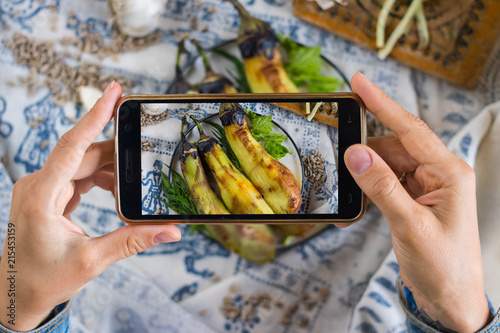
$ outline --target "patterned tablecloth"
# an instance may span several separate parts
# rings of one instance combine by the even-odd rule
[[[366,216],[358,223],[346,229],[330,229],[311,240],[278,255],[273,262],[260,266],[253,265],[198,233],[189,234],[183,225],[183,241],[172,244],[162,244],[141,254],[113,265],[91,283],[72,301],[71,319],[73,332],[405,332],[404,317],[397,300],[395,282],[398,275],[398,266],[391,248],[390,232],[380,212],[374,207],[369,207]],[[10,83],[29,74],[28,69],[15,63],[12,53],[4,44],[18,31],[38,40],[59,40],[63,37],[79,37],[74,22],[84,22],[106,39],[110,39],[107,1],[100,0],[76,1],[44,0],[2,0],[0,4],[0,55],[0,153],[4,165],[0,167],[0,239],[4,242],[13,181],[40,168],[60,136],[72,126],[71,118],[81,116],[81,107],[71,103],[59,106],[54,103],[52,94],[44,87],[29,96],[26,87]],[[480,128],[468,123],[485,106],[500,99],[500,48],[496,49],[478,88],[473,91],[465,91],[391,61],[379,62],[375,54],[295,19],[291,14],[291,2],[284,0],[244,0],[244,4],[256,16],[269,22],[276,31],[307,45],[322,45],[324,55],[344,71],[348,78],[360,70],[409,111],[422,117],[443,141],[447,142],[462,130],[451,142],[453,149],[472,164],[481,140],[487,131],[489,120]],[[85,54],[86,61],[100,64],[105,71],[133,80],[134,86],[128,93],[163,93],[172,79],[178,33],[190,32],[207,47],[235,38],[239,22],[237,14],[229,4],[217,1],[169,0],[161,24],[161,43],[136,52],[128,52],[101,59]],[[298,303],[305,293],[311,298],[318,298],[327,291],[330,297],[309,309],[301,303],[288,327],[279,323],[285,310],[274,305],[268,309],[260,308],[253,320],[227,319],[220,312],[224,297],[229,296],[236,306],[242,307],[244,297],[261,290],[287,306]],[[86,194],[72,219],[91,235],[101,235],[124,225],[116,216],[112,195],[96,189]],[[496,269],[486,276],[487,290],[494,301],[500,302],[500,293],[491,282]],[[197,16],[198,27],[208,26],[208,31],[192,31],[193,16]],[[101,138],[109,137],[109,130]]]

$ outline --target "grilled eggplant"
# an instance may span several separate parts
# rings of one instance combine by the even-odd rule
[[[242,107],[237,103],[220,103],[219,116],[227,137],[229,143],[244,171],[254,185],[267,203],[276,214],[290,214],[297,213],[300,208],[302,201],[301,189],[295,177],[290,170],[267,153],[263,147],[256,141],[248,128],[245,118],[245,113]]]
[[[197,120],[192,115],[191,117],[196,123],[200,132],[200,139],[198,142],[198,151],[210,169],[214,177],[223,201],[231,213],[236,214],[273,214],[273,210],[268,205],[256,188],[241,172],[236,169],[222,149],[214,138],[206,135]]]
[[[198,213],[203,215],[212,214],[230,214],[230,213],[210,186],[208,179],[204,171],[201,160],[198,154],[197,148],[192,144],[187,141],[184,131],[184,128],[187,122],[187,118],[188,114],[187,113],[182,117],[181,132],[181,144],[179,152],[179,160],[181,165],[181,169],[189,189],[191,198],[195,206]]]
[[[267,23],[254,17],[236,0],[225,0],[232,4],[238,12],[241,20],[237,40],[243,60],[246,75],[251,89],[253,93],[293,93],[298,92],[298,89],[288,76],[283,66],[281,55],[279,51],[279,41],[272,29]]]

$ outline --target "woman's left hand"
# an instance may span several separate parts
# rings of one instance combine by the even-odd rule
[[[74,211],[80,202],[80,195],[97,186],[112,192],[114,188],[114,140],[93,143],[111,119],[114,106],[122,94],[120,85],[112,82],[94,106],[73,128],[63,135],[51,153],[42,169],[17,181],[14,186],[7,238],[0,264],[0,323],[6,327],[18,331],[31,330],[39,326],[55,306],[67,301],[81,291],[88,282],[99,275],[104,269],[115,262],[143,251],[159,243],[178,241],[181,237],[180,231],[174,225],[128,225],[100,237],[89,237],[81,227],[71,221],[70,213]],[[9,309],[13,299],[15,304],[14,317]],[[9,289],[14,289],[15,296],[9,296]]]

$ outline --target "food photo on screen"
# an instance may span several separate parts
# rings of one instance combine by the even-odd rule
[[[338,128],[314,121],[314,115],[321,108],[322,113],[329,113],[334,117],[338,114],[339,102],[318,102],[288,103],[145,103],[141,104],[141,127],[142,215],[275,214],[338,214],[338,179],[337,174]],[[306,109],[309,114],[307,118],[288,111],[295,109],[299,114],[301,109]],[[156,177],[162,182],[154,182]],[[162,187],[152,185],[160,183]]]

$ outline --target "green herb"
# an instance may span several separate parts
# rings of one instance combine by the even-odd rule
[[[160,198],[161,201],[169,208],[181,215],[190,215],[197,214],[196,208],[190,197],[190,193],[187,184],[181,175],[165,164],[166,167],[170,169],[172,177],[172,181],[170,181],[163,171],[161,171],[162,183],[162,189],[166,198],[166,201]]]
[[[297,237],[295,236],[287,236],[283,242],[283,245],[289,245],[293,243],[293,242],[297,240]]]
[[[257,141],[262,141],[262,138],[257,137],[271,133],[273,128],[272,119],[272,115],[264,116],[258,115],[248,109],[244,109],[245,112],[251,123],[249,126],[250,131]]]
[[[200,232],[204,233],[210,237],[212,237],[212,234],[210,230],[207,226],[208,225],[190,225],[189,229],[189,233],[192,234],[196,232]]]
[[[222,126],[213,122],[206,120],[202,122],[209,124],[214,128],[213,134],[225,149],[226,150],[226,154],[235,167],[241,172],[244,173],[242,168],[236,156],[229,143],[224,130]]]
[[[286,72],[297,87],[306,87],[309,92],[332,92],[338,89],[344,84],[342,80],[330,77],[319,75],[322,67],[321,48],[320,46],[312,47],[302,46],[291,40],[291,38],[278,35],[281,45],[287,53],[287,61],[284,61],[284,67]]]
[[[278,160],[287,155],[293,153],[286,148],[286,147],[282,145],[283,142],[286,138],[286,136],[281,134],[275,133],[271,133],[273,128],[272,119],[272,115],[267,116],[263,116],[256,114],[250,110],[244,109],[251,123],[249,125],[249,129],[251,133],[254,137],[256,141],[260,142],[264,142],[264,148],[268,154]]]
[[[236,70],[236,72],[228,70],[228,72],[232,79],[236,82],[239,87],[240,91],[246,93],[250,93],[252,92],[246,76],[246,74],[243,62],[237,57],[224,51],[216,49],[212,51],[217,54],[221,55],[227,59],[232,62]]]
[[[280,138],[276,138],[268,136],[267,136],[265,140],[264,149],[272,156],[277,160],[279,160],[288,154],[293,154],[286,147],[282,145],[282,143],[286,137],[281,135],[280,134]]]

